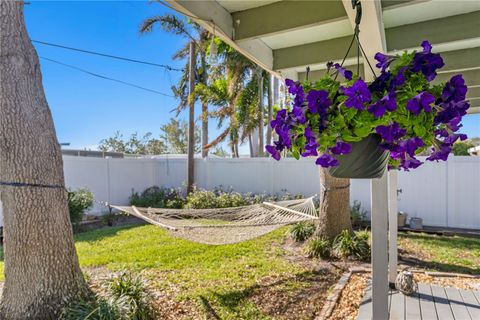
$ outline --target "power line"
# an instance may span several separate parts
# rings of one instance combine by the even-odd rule
[[[175,98],[175,96],[171,95],[151,89],[147,88],[127,82],[120,80],[112,78],[95,73],[89,71],[72,65],[68,64],[52,59],[46,57],[40,56],[41,59],[55,63],[75,70],[103,79],[119,83],[139,89],[153,93],[168,97]]]
[[[183,72],[183,69],[175,68],[168,65],[160,64],[155,63],[151,62],[128,58],[113,55],[92,51],[71,47],[63,45],[57,44],[36,40],[31,40],[32,42],[44,45],[49,46],[80,52],[95,55],[101,56],[109,58],[121,60],[131,62],[148,65],[159,67],[163,68],[170,71],[176,71]]]

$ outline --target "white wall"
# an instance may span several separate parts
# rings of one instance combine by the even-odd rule
[[[398,177],[399,187],[403,191],[399,196],[399,209],[408,213],[410,217],[422,217],[425,225],[470,228],[480,229],[480,157],[451,157],[448,162],[428,162],[412,172],[400,172]],[[64,162],[66,185],[73,189],[86,187],[94,193],[95,199],[121,205],[128,204],[132,190],[141,191],[153,185],[168,187],[182,187],[186,178],[186,158],[164,159],[108,159],[64,156]],[[283,159],[278,162],[274,160],[261,158],[223,159],[195,159],[195,176],[197,187],[210,189],[220,186],[242,192],[265,193],[280,193],[286,190],[292,194],[299,193],[310,195],[318,194],[320,190],[318,170],[312,159]],[[358,199],[369,212],[370,206],[370,180],[351,180],[351,201]],[[92,212],[99,213],[106,209],[96,204]]]

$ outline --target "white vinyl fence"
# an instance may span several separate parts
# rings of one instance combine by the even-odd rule
[[[480,229],[480,157],[452,157],[447,162],[427,163],[412,172],[400,172],[398,177],[400,193],[399,198],[399,210],[409,213],[409,217],[422,217],[425,225]],[[129,198],[133,191],[140,192],[153,185],[168,187],[182,187],[186,178],[186,158],[136,159],[110,159],[64,156],[64,165],[66,184],[69,188],[75,189],[85,187],[93,192],[96,200],[122,205],[128,204]],[[269,193],[280,193],[287,191],[293,194],[300,193],[306,196],[320,193],[318,169],[312,159],[283,159],[278,162],[272,159],[256,158],[226,159],[218,158],[195,159],[195,180],[198,187],[208,189],[217,187],[230,188],[238,192]],[[363,207],[369,211],[370,207],[370,180],[351,180],[351,202],[357,200],[361,202]],[[100,213],[106,209],[96,205],[91,212]]]

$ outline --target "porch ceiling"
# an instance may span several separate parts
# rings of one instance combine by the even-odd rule
[[[319,0],[315,1],[289,0],[263,0],[253,1],[231,0],[166,0],[177,10],[200,18],[199,22],[222,38],[255,62],[272,73],[283,76],[301,76],[306,67],[310,66],[312,70],[323,70],[327,61],[341,61],[353,33],[344,5],[341,0]],[[388,52],[416,49],[422,40],[428,39],[434,46],[434,51],[441,52],[447,65],[437,79],[444,80],[456,72],[463,72],[470,90],[469,96],[472,106],[480,107],[480,0],[381,0],[383,20],[378,22],[384,26]],[[354,49],[346,63],[355,64],[357,59],[352,59],[356,54]]]

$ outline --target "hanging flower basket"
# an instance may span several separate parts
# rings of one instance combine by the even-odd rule
[[[461,126],[461,119],[467,112],[469,104],[466,100],[467,87],[461,74],[455,75],[446,83],[435,85],[431,83],[435,78],[437,70],[445,66],[440,54],[432,53],[432,47],[428,41],[424,41],[420,52],[407,52],[394,56],[377,53],[375,57],[380,73],[373,82],[368,83],[339,64],[328,63],[326,74],[319,81],[313,82],[307,80],[301,83],[286,79],[286,85],[291,96],[287,108],[278,110],[270,124],[278,137],[274,145],[266,146],[266,150],[277,160],[288,155],[296,158],[305,157],[316,157],[316,164],[328,169],[332,176],[346,178],[376,178],[382,175],[387,165],[389,169],[402,169],[407,171],[418,167],[423,163],[415,157],[420,153],[430,153],[426,160],[430,161],[447,160],[453,145],[458,140],[466,140],[466,135],[457,133]]]
[[[389,151],[379,148],[382,138],[376,134],[372,134],[358,142],[351,143],[351,152],[343,155],[334,155],[334,158],[339,161],[339,166],[333,166],[328,168],[329,174],[335,177],[342,178],[356,178],[360,179],[373,178],[378,178],[382,176],[388,163],[389,155]]]

